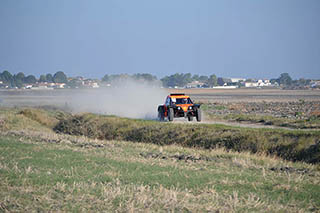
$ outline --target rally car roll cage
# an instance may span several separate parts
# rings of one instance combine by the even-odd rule
[[[201,120],[201,115],[200,104],[194,104],[190,98],[190,97],[182,93],[174,93],[169,95],[168,95],[166,99],[165,104],[163,105],[158,106],[158,117],[160,121],[163,121],[166,117],[169,121],[173,121],[173,119],[179,117],[183,117],[188,118],[189,121],[192,121],[195,116],[198,122],[202,121]]]

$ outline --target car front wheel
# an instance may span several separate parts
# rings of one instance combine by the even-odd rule
[[[169,121],[173,121],[174,113],[174,112],[173,108],[169,108],[168,115],[168,117]]]
[[[196,114],[196,118],[199,123],[201,120],[201,110],[199,109],[197,109]]]

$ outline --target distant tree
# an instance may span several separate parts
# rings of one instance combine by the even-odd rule
[[[292,83],[292,79],[288,73],[282,73],[278,79],[278,83],[286,86],[290,86]]]
[[[192,76],[192,80],[195,81],[199,81],[199,75],[196,74]]]
[[[187,86],[185,85],[191,82],[192,82],[192,75],[189,73],[184,74],[182,73],[176,73],[176,74],[168,76],[163,77],[165,78],[160,79],[165,87],[173,87],[177,86],[182,87]]]
[[[37,82],[37,80],[35,76],[33,75],[28,75],[28,76],[24,78],[24,83],[31,84],[33,84]]]
[[[298,80],[297,79],[298,85],[303,86],[309,85],[311,81],[311,79],[307,79],[301,78]]]
[[[24,83],[25,77],[24,73],[20,72],[19,73],[13,76],[15,84],[16,87],[21,88],[22,88]]]
[[[68,81],[67,86],[71,88],[78,88],[83,87],[82,82],[82,81],[75,79],[71,79],[73,80]]]
[[[249,79],[246,79],[246,82],[252,83],[250,82],[255,82],[255,80],[251,78],[247,78]]]
[[[191,73],[187,73],[183,75],[182,74],[183,82],[182,80],[182,85],[180,86],[184,86],[188,83],[191,83],[192,81],[192,77]]]
[[[4,71],[0,74],[0,78],[2,82],[3,81],[4,84],[10,87],[15,87],[15,83],[14,78],[12,74],[6,70]]]
[[[23,81],[24,77],[25,79],[25,74],[21,72],[20,72],[14,76],[16,76],[16,79],[19,79]]]
[[[303,86],[307,84],[307,80],[303,78],[298,79],[300,80],[296,80],[296,83],[299,85]]]
[[[108,74],[104,75],[104,76],[101,80],[104,82],[110,82],[110,79]]]
[[[162,83],[164,87],[170,87],[170,82],[169,84],[170,79],[169,76],[166,76],[161,79],[160,80]]]
[[[215,74],[211,75],[210,76],[207,82],[208,82],[208,86],[210,87],[217,86],[217,82],[218,84],[217,79],[217,78]]]
[[[5,83],[10,83],[13,79],[13,77],[11,73],[6,70],[2,72],[1,75],[1,80]]]
[[[39,82],[47,82],[46,75],[40,75]]]
[[[217,79],[217,83],[219,86],[223,86],[225,83],[224,79],[222,77],[218,77]]]
[[[275,78],[271,79],[270,78],[270,83],[275,84],[277,82],[278,84],[278,79],[273,79]],[[248,81],[247,80],[247,82],[248,82]]]
[[[53,78],[53,82],[56,83],[66,83],[68,82],[67,77],[64,73],[65,72],[59,71],[58,72],[54,74]]]
[[[208,81],[209,77],[207,76],[202,75],[202,76],[199,77],[199,81],[204,83],[208,83]]]
[[[126,81],[131,79],[132,77],[130,75],[126,74],[116,74],[114,75],[110,75],[109,78],[110,80],[108,81],[113,82],[117,82],[118,84],[121,83],[126,82]]]
[[[51,74],[47,74],[46,77],[46,81],[49,83],[53,83],[53,76]]]
[[[139,73],[135,74],[132,76],[134,79],[141,80],[149,81],[153,81],[157,80],[157,77],[147,73]]]

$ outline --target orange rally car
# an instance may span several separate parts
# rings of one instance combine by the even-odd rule
[[[188,121],[192,121],[194,116],[199,123],[201,120],[201,115],[200,104],[194,104],[190,98],[190,97],[184,94],[180,93],[175,93],[167,96],[166,100],[164,105],[159,105],[158,108],[158,117],[160,121],[163,121],[167,117],[169,121],[173,121],[174,117],[183,117],[188,118]]]

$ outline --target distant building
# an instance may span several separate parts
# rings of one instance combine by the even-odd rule
[[[25,85],[24,88],[26,89],[30,89],[34,86],[30,84],[31,85]]]
[[[192,81],[194,82],[189,83],[184,87],[188,88],[200,88],[204,87],[205,83],[197,81]]]
[[[226,86],[232,83],[231,79],[227,78],[223,78],[219,77],[217,79],[217,84],[220,86]]]
[[[258,86],[261,87],[271,86],[270,80],[266,79],[262,80],[258,80]]]
[[[230,78],[231,82],[234,83],[243,82],[247,80],[244,78]]]
[[[249,87],[247,88],[252,87],[258,87],[258,82],[245,82],[245,87]]]
[[[260,79],[256,81],[246,82],[244,84],[245,87],[265,87],[272,86],[272,85],[270,81],[271,80],[266,79],[262,80],[263,79]]]
[[[39,89],[44,89],[48,88],[48,83],[46,82],[41,82],[43,83],[39,83],[38,82],[37,87],[39,87]]]
[[[99,86],[97,82],[92,82],[91,87],[94,88],[99,88]]]
[[[67,84],[63,83],[55,83],[54,88],[65,88],[65,85]]]
[[[99,88],[100,87],[97,81],[96,80],[92,80],[88,79],[84,81],[83,80],[83,85],[84,87],[95,88]]]
[[[212,87],[212,89],[235,89],[239,87],[237,86],[214,86],[216,87]]]
[[[320,88],[320,80],[315,80],[311,82],[311,88]]]

